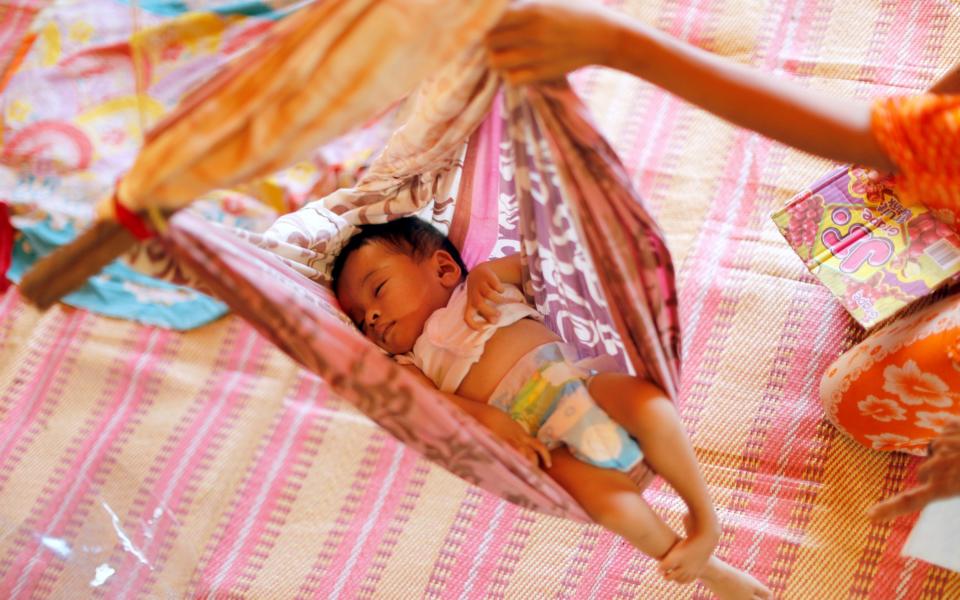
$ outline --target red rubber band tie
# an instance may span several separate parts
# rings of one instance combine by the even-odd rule
[[[130,210],[119,201],[117,192],[115,191],[112,198],[117,221],[138,239],[142,241],[154,237],[156,234],[139,215]]]
[[[4,200],[0,200],[0,294],[6,291],[10,284],[6,274],[12,263],[12,249],[14,241],[14,230],[10,221],[7,204]]]

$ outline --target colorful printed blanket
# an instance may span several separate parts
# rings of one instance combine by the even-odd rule
[[[238,2],[192,8],[183,3],[98,1],[81,3],[61,2],[36,15],[45,2],[7,2],[0,80],[3,150],[0,159],[0,197],[18,234],[13,242],[12,265],[0,262],[7,277],[15,282],[39,257],[67,241],[91,221],[94,203],[107,193],[130,166],[142,146],[145,133],[197,86],[218,72],[227,61],[250,50],[278,19],[304,3]],[[316,152],[298,164],[233,189],[208,192],[194,207],[206,220],[249,231],[262,231],[280,215],[300,207],[306,199],[352,182],[355,174],[384,142],[386,118],[346,140]],[[139,257],[133,254],[65,299],[66,303],[102,314],[180,329],[196,327],[226,314],[226,305],[190,289],[139,275],[128,265]]]

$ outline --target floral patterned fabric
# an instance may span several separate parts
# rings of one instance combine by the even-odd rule
[[[892,324],[845,353],[827,370],[821,383],[821,394],[830,419],[843,431],[862,444],[877,450],[892,450],[926,455],[928,442],[941,431],[944,423],[952,415],[960,415],[960,295],[942,300],[907,318]]]
[[[906,199],[922,203],[932,209],[940,220],[960,229],[960,95],[925,94],[918,96],[894,97],[878,100],[873,106],[871,122],[874,135],[886,153],[893,159],[899,170],[896,181]]]
[[[894,322],[840,356],[826,372],[821,383],[821,398],[831,420],[852,438],[872,449],[926,455],[928,442],[941,431],[945,419],[960,412],[960,297],[954,295],[906,318]],[[899,168],[895,183],[906,201],[923,202],[939,220],[955,228],[960,228],[960,96],[926,94],[918,96],[885,98],[877,101],[872,110],[872,129],[877,140]]]

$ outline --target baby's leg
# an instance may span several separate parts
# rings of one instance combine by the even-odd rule
[[[675,489],[688,506],[691,517],[688,539],[684,540],[685,550],[696,555],[696,562],[703,564],[712,552],[719,538],[719,527],[708,492],[687,434],[672,403],[659,388],[645,381],[626,375],[609,373],[595,376],[589,384],[589,391],[594,400],[611,418],[622,426],[639,442],[646,462]]]
[[[597,467],[578,460],[563,446],[551,452],[552,465],[546,472],[563,487],[584,509],[595,522],[616,533],[649,556],[658,559],[662,558],[679,539],[676,535],[651,508],[634,482],[625,474],[619,471]]]
[[[584,509],[594,521],[624,538],[647,555],[660,560],[680,541],[679,537],[651,508],[634,482],[622,472],[598,467],[583,462],[573,457],[565,447],[552,451],[552,466],[547,471]],[[753,578],[712,556],[700,576],[704,585],[720,598],[726,600],[756,600],[770,597],[767,589]]]

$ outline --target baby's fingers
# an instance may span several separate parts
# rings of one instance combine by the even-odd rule
[[[531,448],[525,445],[521,445],[517,448],[523,455],[523,456],[535,466],[539,465],[536,452]]]
[[[464,315],[464,320],[470,328],[478,331],[483,329],[488,323],[479,315],[478,311],[471,306],[468,306]]]
[[[494,308],[484,301],[476,305],[469,304],[466,309],[464,316],[464,320],[470,328],[478,331],[483,329],[495,321],[499,316],[499,311]]]
[[[542,465],[546,468],[550,468],[552,465],[552,460],[550,452],[546,445],[536,437],[530,436],[529,439],[529,444],[539,457]]]
[[[499,290],[491,286],[484,286],[480,291],[480,296],[485,299],[497,304],[503,303],[508,301],[508,298],[502,293],[502,288]]]
[[[489,323],[494,323],[500,314],[496,308],[487,302],[482,302],[475,307],[477,313]]]
[[[507,440],[510,445],[517,450],[529,461],[535,466],[539,466],[539,461],[542,457],[537,447],[531,443],[531,438],[525,434],[521,433],[518,435],[516,434]]]

